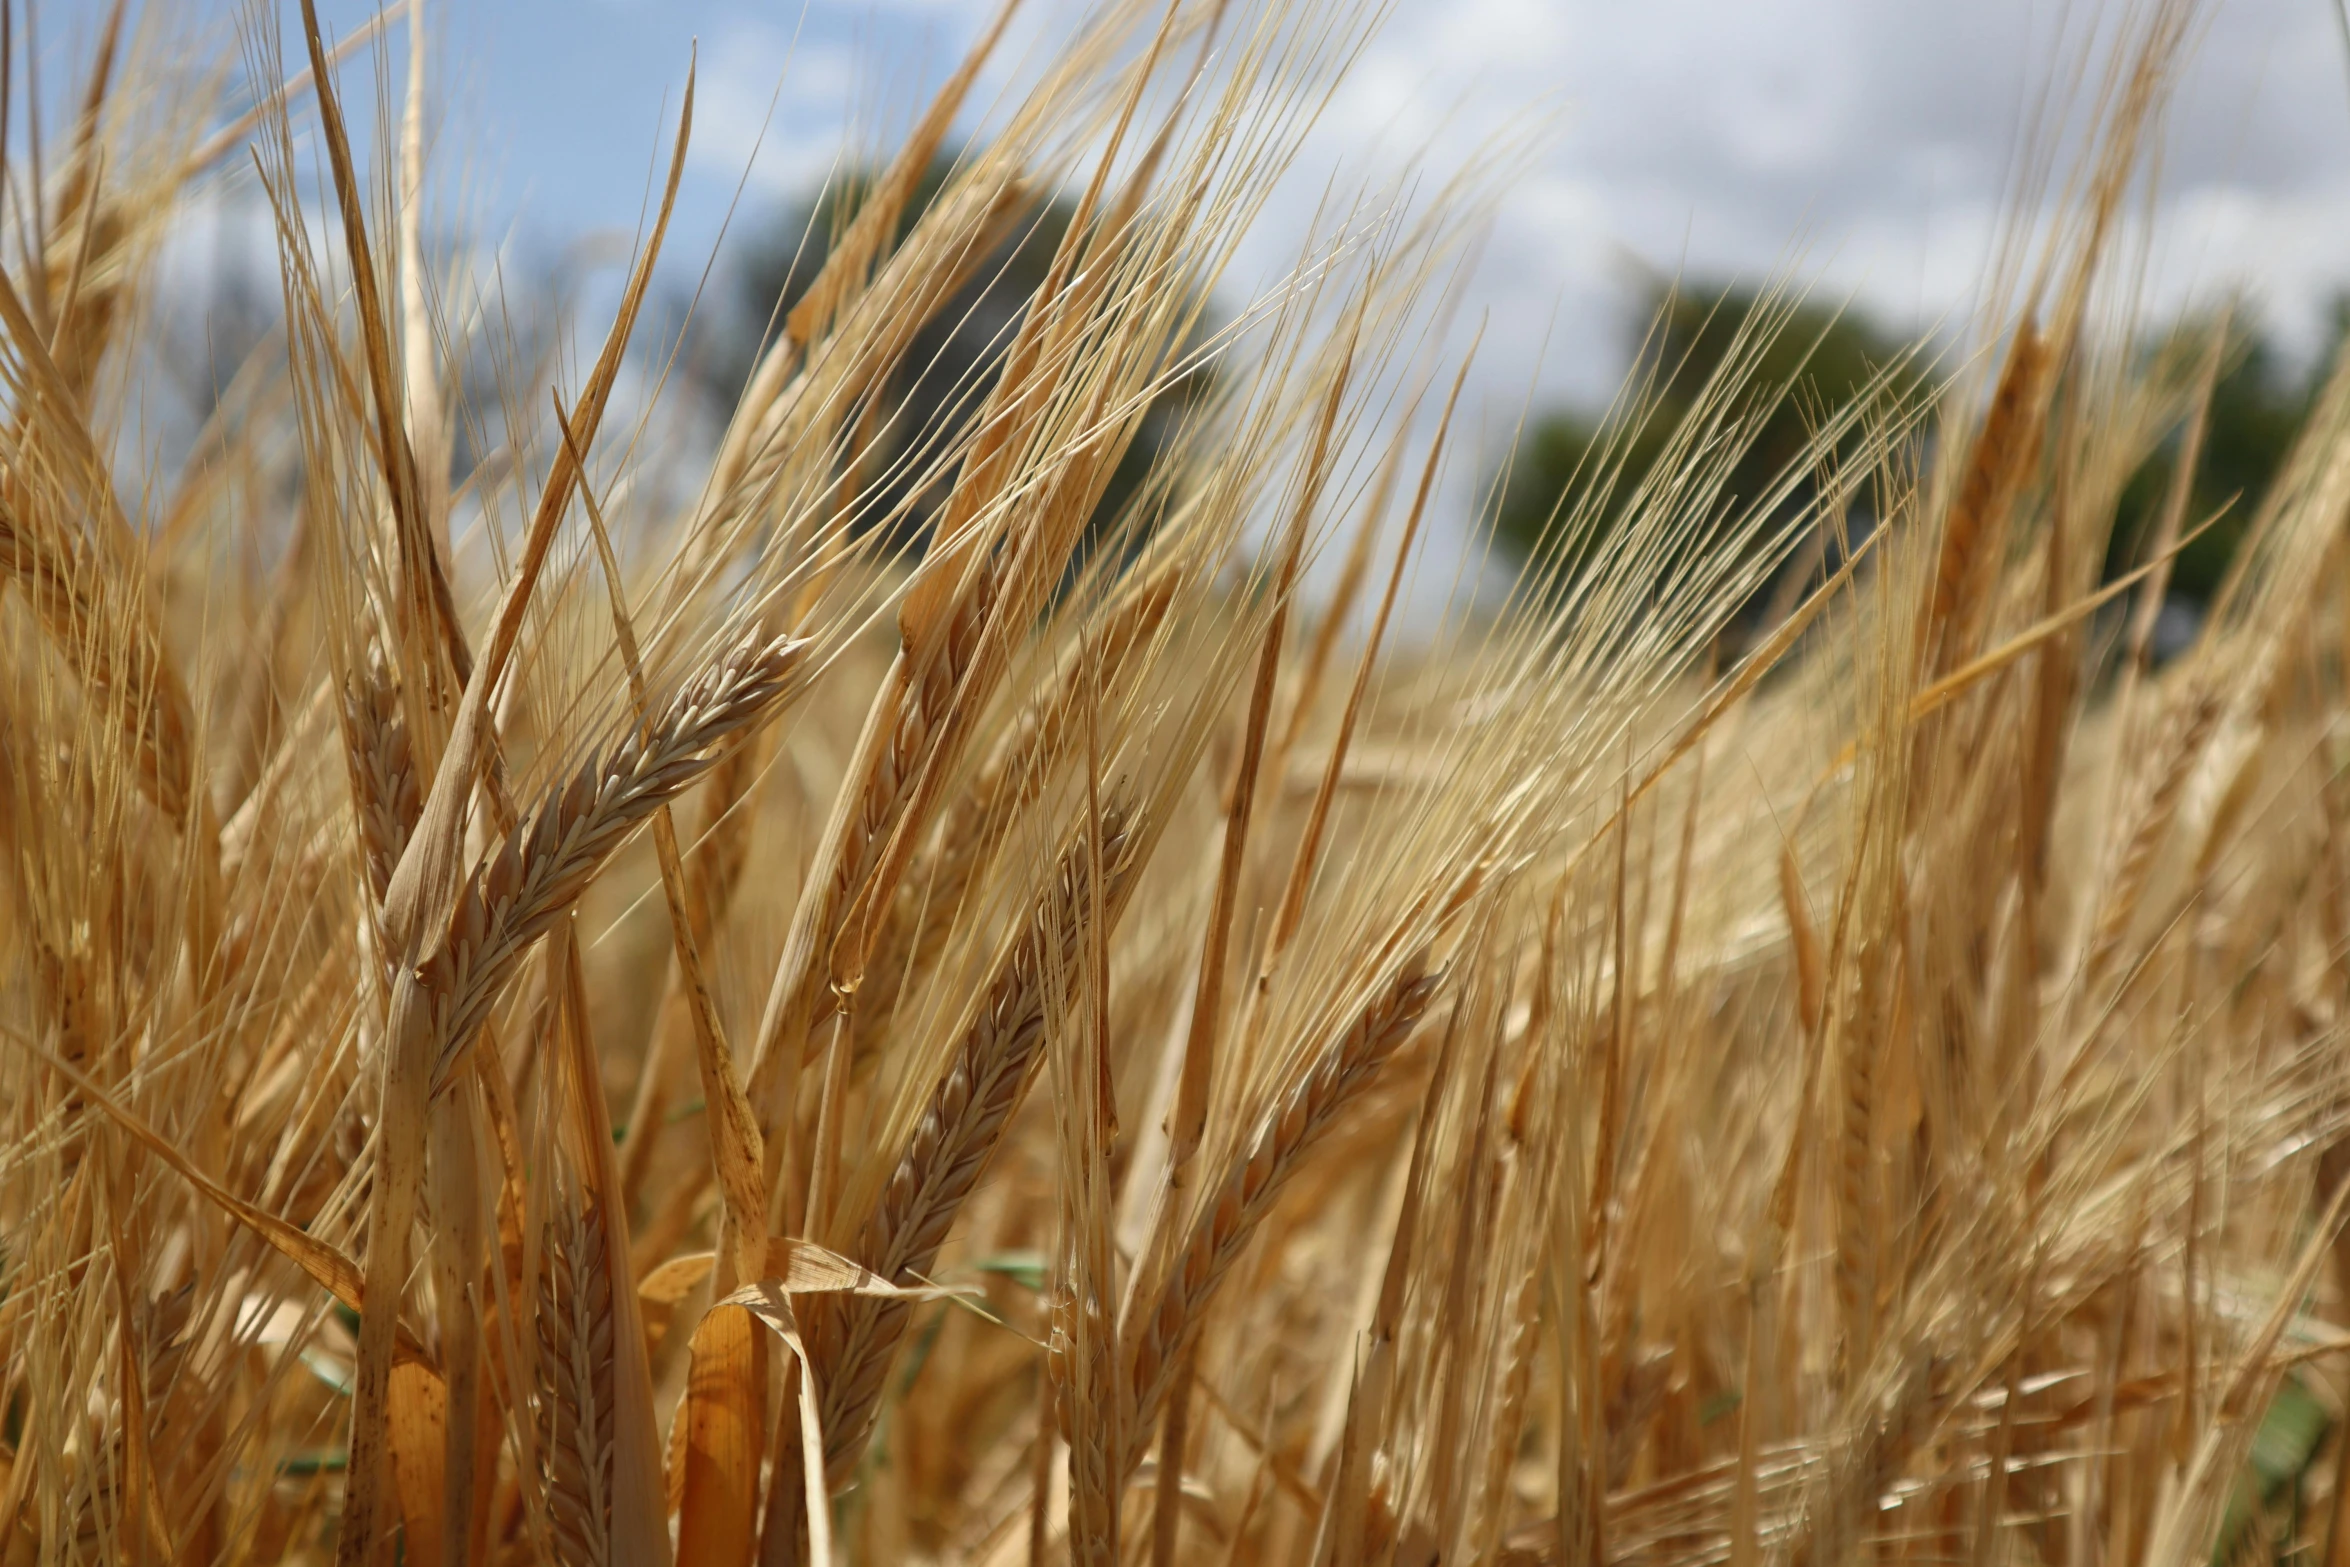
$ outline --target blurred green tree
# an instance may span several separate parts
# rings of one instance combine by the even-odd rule
[[[2350,293],[2334,301],[2329,338],[2304,365],[2246,311],[2234,311],[2186,516],[2189,527],[2219,516],[2179,554],[2170,591],[2201,602],[2217,590],[2249,523],[2299,435],[2350,328]],[[1823,414],[1847,405],[1890,366],[1889,391],[1909,392],[1920,379],[1899,340],[1861,315],[1798,302],[1787,307],[1784,325],[1753,361],[1746,406],[1769,408],[1731,473],[1722,512],[1756,496],[1803,453]],[[1621,436],[1621,469],[1606,499],[1618,509],[1636,490],[1711,377],[1724,364],[1739,329],[1762,302],[1754,290],[1708,284],[1674,290],[1657,283],[1646,293],[1641,320],[1653,323],[1628,366],[1634,378],[1654,377],[1649,416]],[[1495,528],[1502,541],[1523,555],[1532,553],[1552,521],[1605,479],[1603,421],[1580,410],[1550,412],[1530,425],[1516,449]],[[2141,559],[2183,442],[2183,430],[2172,430],[2130,480],[2119,500],[2107,570],[2116,575]],[[2148,345],[2147,353],[2200,353],[2208,318]],[[1605,532],[1613,517],[1604,511],[1597,526],[1577,541],[1571,572]],[[1814,498],[1809,479],[1797,486],[1790,507]]]
[[[2214,383],[2200,459],[2190,488],[2184,526],[2191,529],[2217,515],[2218,520],[2187,543],[2171,569],[2170,591],[2203,602],[2216,593],[2252,518],[2291,451],[2350,330],[2350,295],[2341,295],[2332,302],[2328,338],[2308,364],[2299,367],[2248,310],[2232,310],[2220,373]],[[2120,498],[2108,556],[2108,575],[2115,575],[2140,562],[2156,522],[2184,442],[2184,427],[2169,432],[2159,448],[2133,475]],[[2212,322],[2206,320],[2184,327],[2148,351],[2200,354]]]
[[[1647,286],[1637,320],[1643,325],[1628,367],[1634,380],[1647,383],[1651,395],[1638,421],[1616,434],[1621,468],[1609,457],[1607,422],[1577,410],[1553,412],[1530,424],[1514,453],[1495,528],[1500,540],[1522,556],[1534,554],[1558,517],[1569,515],[1597,485],[1609,485],[1596,524],[1575,539],[1564,568],[1573,573],[1595,548],[1735,350],[1749,371],[1733,405],[1757,415],[1750,441],[1731,467],[1716,525],[1767,491],[1807,450],[1822,422],[1882,383],[1891,395],[1910,391],[1921,377],[1905,343],[1858,312],[1772,295],[1734,284],[1668,285],[1660,280]],[[1778,325],[1765,341],[1737,351],[1740,334],[1758,309]],[[1813,499],[1813,475],[1802,475],[1784,507],[1788,513]],[[1852,451],[1862,438],[1858,430],[1841,445]]]
[[[919,540],[953,484],[952,472],[935,478],[926,493],[911,493],[923,476],[904,458],[936,449],[976,416],[998,378],[1008,349],[1074,215],[1072,202],[1050,197],[1015,216],[997,249],[973,268],[968,282],[916,331],[897,378],[883,393],[878,449],[868,454],[863,477],[877,489],[865,516],[898,516],[899,543]],[[859,166],[832,178],[816,193],[790,205],[752,241],[735,264],[734,314],[700,346],[698,378],[729,409],[755,367],[758,348],[805,294],[883,171]],[[1089,533],[1095,535],[1117,517],[1172,452],[1184,422],[1212,388],[1211,373],[1202,366],[1176,378],[1154,398],[1096,509]],[[901,244],[949,181],[958,159],[942,153],[923,173],[889,243]]]

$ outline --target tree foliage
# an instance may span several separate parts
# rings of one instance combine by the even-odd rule
[[[1052,196],[1015,215],[996,250],[972,268],[969,280],[914,336],[904,367],[883,395],[872,448],[864,457],[859,480],[877,487],[868,515],[901,517],[909,541],[925,532],[938,503],[952,488],[954,472],[924,474],[920,455],[937,451],[976,415],[1001,372],[1004,356],[1074,216],[1073,202]],[[736,264],[733,321],[718,340],[704,344],[702,373],[721,406],[731,406],[753,369],[759,347],[805,294],[883,171],[856,166],[790,205],[762,232]],[[1171,452],[1185,417],[1210,389],[1209,373],[1199,368],[1175,380],[1155,398],[1105,492],[1094,519],[1095,532],[1121,514]],[[924,171],[889,243],[902,243],[954,173],[956,159],[942,154]]]
[[[2171,570],[2171,591],[2201,601],[2215,594],[2253,517],[2283,465],[2321,391],[2350,324],[2350,295],[2334,301],[2329,338],[2322,350],[2301,365],[2247,311],[2231,311],[2221,369],[2213,388],[2198,462],[2183,523],[2189,529],[2209,523],[2184,546]],[[2171,431],[2155,454],[2133,475],[2119,502],[2108,572],[2122,571],[2143,557],[2185,443],[2183,428]],[[2212,323],[2198,320],[2172,334],[2151,352],[2199,353]]]
[[[1643,329],[1631,356],[1630,379],[1648,394],[1630,416],[1596,417],[1582,410],[1555,410],[1531,424],[1515,450],[1495,526],[1502,542],[1524,556],[1559,532],[1554,522],[1589,504],[1599,510],[1593,525],[1559,547],[1586,557],[1663,456],[1677,429],[1698,409],[1709,385],[1735,356],[1748,371],[1732,405],[1747,417],[1750,438],[1735,462],[1716,510],[1718,523],[1765,493],[1801,458],[1823,421],[1878,386],[1893,395],[1916,386],[1919,374],[1902,341],[1857,312],[1808,301],[1765,296],[1733,283],[1672,287],[1658,282],[1646,292],[1638,318]],[[1814,475],[1802,474],[1783,506],[1791,510],[1813,499]],[[1740,339],[1758,310],[1778,324],[1760,343]],[[1857,430],[1844,444],[1857,446]]]
[[[1653,394],[1636,419],[1614,421],[1572,408],[1550,412],[1531,424],[1515,449],[1495,527],[1501,541],[1521,555],[1531,554],[1577,506],[1593,500],[1601,511],[1596,525],[1572,542],[1575,556],[1585,556],[1659,460],[1672,436],[1731,353],[1739,330],[1764,302],[1752,289],[1731,285],[1657,286],[1645,296],[1640,319],[1646,329],[1626,367],[1633,383],[1649,382]],[[2335,302],[2330,340],[2316,356],[2300,362],[2246,311],[2234,312],[2185,515],[2188,527],[2209,523],[2182,551],[2172,570],[2171,591],[2201,602],[2216,591],[2254,514],[2290,452],[2350,327],[2350,294]],[[1733,467],[1719,510],[1725,515],[1764,492],[1803,452],[1824,418],[1883,382],[1889,393],[1913,390],[1920,380],[1901,340],[1861,313],[1800,302],[1767,306],[1786,313],[1782,328],[1756,354],[1743,402],[1758,415],[1752,439]],[[2142,558],[2184,443],[2184,428],[2171,431],[2123,489],[2112,530],[2108,574],[2122,572]],[[2148,353],[2199,353],[2211,323],[2204,318],[2148,345]],[[1814,498],[1809,476],[1798,480],[1788,506]]]

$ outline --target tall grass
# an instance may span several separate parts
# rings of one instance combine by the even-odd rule
[[[2219,354],[2133,355],[2134,197],[2194,15],[2159,2],[2108,28],[2079,159],[1990,268],[1973,353],[1931,388],[1826,412],[1810,464],[1764,495],[1731,494],[1755,366],[1787,312],[1764,307],[1628,497],[1591,485],[1504,610],[1405,644],[1395,614],[1462,443],[1461,277],[1496,176],[1475,168],[1427,200],[1332,202],[1290,274],[1241,300],[1225,272],[1377,8],[1107,0],[1007,97],[901,244],[899,218],[1001,40],[998,24],[915,123],[684,485],[640,321],[692,131],[692,79],[614,318],[592,358],[505,368],[501,408],[469,405],[452,366],[499,337],[497,305],[427,242],[423,45],[394,96],[262,7],[236,37],[245,80],[289,84],[244,117],[170,8],[106,20],[45,141],[7,146],[0,216],[0,963],[0,1562],[1310,1563],[1314,1564],[2348,1561],[2350,848],[2350,382],[2336,375],[2192,649],[2157,667],[2148,638]],[[224,178],[252,180],[274,216],[284,323],[178,464],[150,461],[141,365],[174,216]],[[1049,190],[1075,215],[970,424],[886,431],[914,334]],[[1211,356],[1216,395],[1105,535],[1096,505],[1154,396]],[[2174,430],[2187,457],[2146,573],[2099,587],[2121,487]],[[1862,503],[1880,525],[1832,577],[1727,635],[1784,562]],[[927,493],[935,529],[917,549],[887,512]],[[1321,557],[1344,561],[1334,602],[1300,592]]]

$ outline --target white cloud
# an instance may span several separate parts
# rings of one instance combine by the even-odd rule
[[[1318,190],[1328,158],[1430,141],[1441,164],[1547,103],[1563,105],[1556,132],[1500,210],[1478,292],[1507,330],[1488,333],[1489,380],[1496,389],[1523,385],[1555,318],[1539,380],[1555,392],[1600,396],[1617,373],[1622,257],[1701,275],[1763,276],[1791,261],[1898,327],[1924,327],[1963,311],[2009,202],[2023,127],[2037,102],[2062,99],[2063,67],[2081,54],[2083,23],[2020,0],[1932,8],[1870,0],[1792,0],[1765,6],[1726,0],[1404,0],[1336,101],[1297,183]],[[2269,304],[2280,327],[2309,336],[2320,300],[2350,274],[2350,102],[2342,40],[2324,5],[2293,0],[2233,0],[2204,19],[2163,147],[2164,207],[2150,307],[2246,286]],[[2073,95],[2076,127],[2096,82]]]
[[[762,22],[731,18],[709,53],[706,74],[698,90],[696,135],[689,151],[689,167],[732,181],[748,170],[752,187],[772,197],[792,197],[822,178],[840,146],[858,85],[857,60],[842,43],[814,41]]]

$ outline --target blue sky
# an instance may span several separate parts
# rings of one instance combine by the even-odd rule
[[[665,159],[690,61],[699,49],[697,122],[670,243],[681,263],[708,257],[740,194],[741,221],[755,227],[822,178],[850,133],[870,147],[876,126],[901,127],[908,111],[952,69],[987,13],[960,0],[892,0],[883,4],[754,5],[735,0],[501,0],[492,4],[429,0],[440,172],[465,175],[470,218],[541,243],[562,243],[599,231],[633,231],[659,160]],[[374,5],[322,0],[321,13],[331,33],[347,35],[374,13]],[[1031,36],[1043,31],[1054,4],[1030,0]],[[299,12],[288,4],[285,25],[294,27]]]

